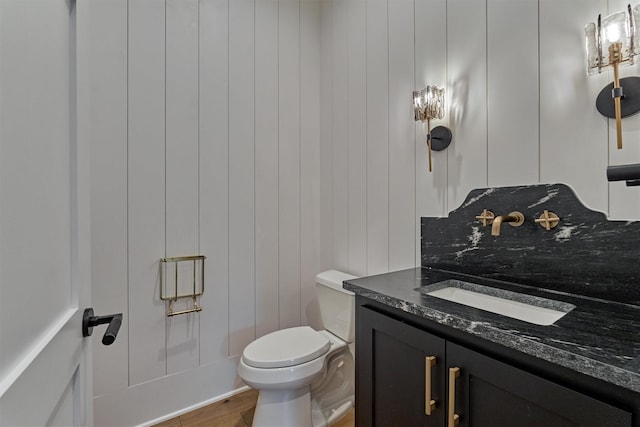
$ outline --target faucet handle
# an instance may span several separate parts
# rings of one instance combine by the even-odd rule
[[[482,213],[478,216],[474,217],[477,219],[481,221],[483,225],[484,226],[491,225],[495,216],[493,212],[486,209],[484,209]]]
[[[537,219],[534,221],[542,226],[548,231],[557,226],[560,220],[560,218],[554,213],[547,210],[544,210],[543,214]]]

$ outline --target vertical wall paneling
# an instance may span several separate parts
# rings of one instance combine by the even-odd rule
[[[99,101],[91,104],[91,192],[92,294],[93,306],[96,313],[126,312],[128,295],[127,260],[127,14],[127,0],[99,0],[92,3],[91,14],[91,43],[100,54],[93,57],[90,63],[91,68],[92,96]],[[112,346],[106,347],[97,339],[92,340],[93,352],[94,394],[99,395],[128,387],[128,316],[124,316],[118,339]]]
[[[592,76],[586,75],[586,63],[584,47],[584,25],[597,19],[599,13],[606,14],[606,0],[556,2],[549,0],[540,0],[540,156],[541,182],[561,182],[572,186],[583,202],[593,209],[607,212],[608,196],[606,177],[607,155],[607,128],[606,119],[598,113],[595,107],[595,99],[600,90],[609,82],[610,72]]]
[[[240,354],[246,345],[255,338],[255,245],[254,222],[255,218],[254,205],[254,94],[254,0],[235,0],[229,2],[229,186],[231,190],[229,196],[229,305],[233,308],[229,311],[230,327],[230,351],[232,355]]]
[[[366,0],[350,0],[347,5],[348,27],[347,42],[348,56],[348,90],[347,94],[348,100],[348,178],[348,253],[347,257],[349,262],[347,272],[356,275],[365,275],[367,271],[367,144],[367,68],[366,45]]]
[[[301,110],[300,123],[301,128],[300,153],[300,191],[301,199],[300,218],[301,240],[300,256],[302,324],[308,324],[319,328],[319,314],[315,298],[315,276],[321,269],[319,254],[320,228],[320,181],[320,74],[320,3],[315,0],[300,0],[300,82]]]
[[[347,47],[348,33],[348,0],[332,0],[333,8],[333,73],[333,83],[332,87],[333,95],[332,111],[333,115],[333,167],[333,265],[337,270],[347,271],[349,265],[348,254],[348,198],[348,125],[349,121],[348,112],[348,51]]]
[[[538,183],[539,179],[539,165],[538,40],[538,0],[487,0],[487,86],[488,142],[488,186],[501,186]],[[518,108],[511,108],[515,102]]]
[[[320,112],[320,204],[319,208],[320,214],[320,266],[333,267],[333,262],[333,174],[332,137],[333,128],[332,123],[333,119],[332,110],[333,57],[332,56],[333,24],[332,1],[320,1],[320,27],[321,31],[320,48]]]
[[[622,127],[623,133],[623,149],[617,149],[615,119],[608,120],[609,138],[608,148],[609,152],[609,164],[614,165],[640,162],[640,114],[623,119]],[[609,218],[614,219],[640,219],[640,192],[637,187],[628,187],[624,184],[619,182],[609,183]],[[630,1],[622,0],[609,0],[608,5],[609,9],[607,13],[612,13],[626,9]],[[639,76],[637,61],[633,66],[620,67],[620,77]],[[612,72],[608,72],[609,81],[604,84],[613,81]],[[635,7],[634,2],[631,7]],[[592,95],[594,100],[596,95]]]
[[[205,291],[200,300],[203,309],[200,313],[200,364],[204,365],[226,358],[229,354],[229,156],[229,51],[229,30],[228,26],[229,8],[228,0],[201,0],[200,5],[200,77],[200,168],[200,252],[207,257],[205,264]]]
[[[487,186],[487,138],[486,41],[486,3],[482,1],[447,0],[447,14],[448,86],[452,92],[450,114],[450,124],[455,139],[448,149],[449,172],[448,181],[448,212],[458,207],[471,189]]]
[[[198,133],[198,59],[199,55],[198,48],[198,0],[166,0],[166,189],[166,252],[168,257],[199,254],[199,187],[198,158],[199,154]],[[186,314],[167,319],[167,370],[169,374],[199,366],[199,314]],[[184,294],[191,292],[193,284],[192,263],[183,263],[179,266],[179,293]],[[173,304],[178,309],[190,308],[193,301],[185,300]]]
[[[419,90],[424,88],[428,85],[435,85],[445,87],[446,105],[445,117],[442,121],[434,120],[432,126],[442,125],[448,126],[455,107],[450,104],[455,85],[447,85],[447,13],[446,0],[415,0],[414,28],[415,34],[415,79],[414,89]],[[418,121],[415,125],[415,171],[416,191],[415,195],[416,213],[416,220],[418,224],[422,216],[446,216],[447,212],[446,206],[448,163],[449,150],[433,153],[434,170],[429,174],[428,169],[428,155],[426,141],[426,132],[424,124]],[[420,265],[420,233],[417,227],[415,242],[416,265]],[[456,135],[454,134],[452,143],[456,144]]]
[[[279,6],[278,47],[279,75],[279,118],[278,125],[280,138],[279,151],[279,302],[280,328],[299,326],[301,317],[300,300],[300,176],[300,118],[301,114],[300,67],[300,0],[279,0]]]
[[[200,250],[207,258],[205,262],[205,292],[201,298],[203,310],[200,314],[200,361],[202,366],[225,358],[229,355],[229,290],[228,286],[229,280],[229,228],[229,135],[228,130],[229,118],[228,103],[229,99],[228,52],[228,19],[229,11],[228,0],[200,0],[200,34],[199,85],[200,91],[199,124],[200,156],[199,160],[200,186]]]
[[[389,67],[388,56],[388,22],[387,18],[388,6],[387,0],[367,0],[367,43],[366,47],[367,61],[366,103],[367,117],[367,252],[368,274],[387,272],[389,268],[389,165],[388,161],[389,151],[389,91],[388,71]]]
[[[415,129],[411,99],[414,79],[414,0],[395,0],[392,7],[388,7],[388,20],[389,105],[389,270],[398,270],[415,266],[415,236],[418,231],[415,215]]]
[[[166,316],[165,305],[159,298],[159,259],[165,255],[165,62],[165,2],[161,0],[142,2],[129,1],[128,104],[128,207],[129,319],[129,383],[134,385],[163,376],[166,372]]]
[[[256,63],[255,86],[255,126],[256,178],[255,182],[256,226],[256,302],[256,335],[261,336],[279,328],[279,298],[278,294],[279,282],[278,272],[279,258],[279,222],[278,218],[279,182],[278,170],[279,164],[279,139],[278,126],[273,125],[279,122],[278,95],[278,0],[265,0],[256,2],[255,19],[255,59]]]

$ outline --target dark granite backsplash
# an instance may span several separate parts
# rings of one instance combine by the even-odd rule
[[[561,184],[478,189],[470,192],[462,206],[450,213],[448,218],[435,218],[423,217],[421,221],[421,248],[422,266],[452,271],[596,298],[640,305],[640,221],[609,221],[603,213],[590,210],[582,204],[568,186]],[[525,215],[525,223],[518,228],[503,222],[500,236],[491,237],[491,226],[484,226],[476,218],[484,209],[491,210],[496,216],[518,211]],[[549,231],[534,222],[546,209],[560,216],[559,225]]]

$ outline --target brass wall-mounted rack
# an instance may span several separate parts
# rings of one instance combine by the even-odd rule
[[[170,317],[178,315],[202,311],[202,307],[198,305],[197,298],[204,293],[204,262],[206,258],[203,254],[193,256],[169,257],[160,258],[160,299],[164,301],[169,301],[167,316]],[[192,285],[190,292],[179,294],[179,272],[181,263],[186,263],[188,262],[192,263],[192,274],[193,278]],[[193,299],[193,307],[185,310],[175,311],[173,305],[178,299],[183,299],[188,298]],[[169,276],[173,276],[174,280],[173,286],[169,286]],[[174,289],[171,294],[168,289]]]

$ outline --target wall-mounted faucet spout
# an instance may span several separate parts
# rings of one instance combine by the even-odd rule
[[[524,223],[524,215],[519,212],[516,211],[509,213],[509,215],[504,215],[498,216],[493,219],[491,234],[493,236],[500,236],[501,224],[504,222],[508,223],[512,226],[517,227]]]

